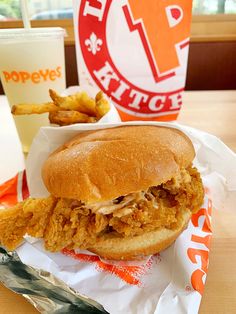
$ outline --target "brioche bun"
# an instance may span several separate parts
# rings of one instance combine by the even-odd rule
[[[175,176],[179,169],[188,167],[191,163],[195,155],[193,146],[189,138],[179,130],[172,128],[152,126],[125,126],[108,129],[81,133],[51,154],[44,164],[42,170],[42,177],[45,185],[49,192],[56,197],[60,197],[81,200],[87,204],[106,201],[114,199],[122,195],[126,195],[132,192],[137,192],[141,190],[145,190],[151,186],[157,186]]]

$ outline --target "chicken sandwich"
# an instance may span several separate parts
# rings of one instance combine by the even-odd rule
[[[139,259],[146,255],[154,254],[168,247],[180,234],[186,227],[192,214],[198,211],[203,201],[204,191],[199,172],[191,165],[195,155],[193,146],[189,138],[179,130],[172,128],[152,126],[124,126],[96,131],[83,132],[53,152],[44,163],[42,170],[42,179],[51,196],[41,199],[29,198],[13,207],[0,211],[0,242],[10,249],[14,249],[22,240],[25,234],[44,239],[45,247],[48,251],[57,252],[64,248],[73,249],[86,249],[108,259],[123,260]]]

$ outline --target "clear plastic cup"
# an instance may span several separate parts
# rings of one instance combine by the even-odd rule
[[[65,30],[56,26],[55,28],[41,28],[19,29],[4,29],[0,30],[0,78],[6,95],[11,106],[21,103],[32,103],[41,104],[39,103],[50,101],[48,90],[53,89],[60,93],[66,88],[65,75],[64,38],[65,34]],[[34,115],[14,116],[16,127],[22,144],[23,152],[27,153],[34,137],[41,126],[49,125],[48,114]]]

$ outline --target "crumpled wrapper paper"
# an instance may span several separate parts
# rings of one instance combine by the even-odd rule
[[[217,138],[204,132],[175,123],[139,122],[131,122],[124,125],[161,125],[180,129],[190,137],[195,147],[196,155],[194,163],[198,168],[202,176],[206,193],[204,203],[198,213],[193,215],[188,227],[175,242],[172,246],[160,253],[138,262],[115,262],[102,260],[97,256],[87,251],[74,251],[64,250],[60,253],[51,253],[44,250],[42,240],[27,237],[25,242],[16,251],[21,261],[36,270],[43,270],[51,274],[79,293],[88,297],[103,305],[106,311],[113,314],[132,314],[141,312],[145,314],[156,313],[154,314],[171,313],[179,314],[188,313],[198,313],[199,307],[208,269],[210,240],[212,235],[211,226],[212,208],[223,209],[226,198],[236,201],[236,155]],[[40,130],[33,144],[29,154],[26,167],[29,189],[31,197],[43,197],[49,195],[42,184],[40,172],[42,164],[49,154],[60,145],[80,132],[115,127],[125,123],[102,124],[75,125],[61,128],[44,127]],[[23,198],[18,188],[18,200]],[[18,182],[19,187],[24,185]]]

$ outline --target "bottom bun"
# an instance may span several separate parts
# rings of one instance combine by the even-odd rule
[[[191,216],[191,211],[185,210],[182,215],[181,223],[178,228],[174,230],[163,228],[148,232],[138,236],[127,238],[123,238],[112,236],[112,234],[109,236],[100,240],[97,244],[88,250],[98,255],[103,258],[113,260],[138,260],[142,259],[146,256],[155,254],[165,249],[172,244],[187,226],[188,223]]]

